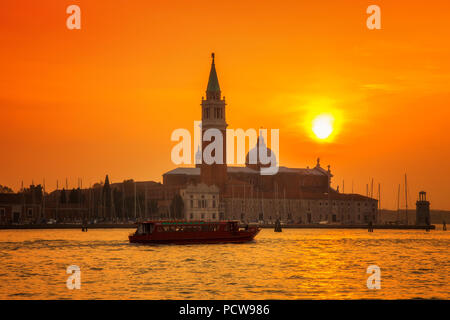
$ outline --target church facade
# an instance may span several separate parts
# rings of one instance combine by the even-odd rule
[[[257,159],[256,163],[250,162],[248,153],[245,166],[228,166],[226,162],[226,104],[220,88],[215,65],[214,53],[212,55],[212,63],[206,93],[206,99],[202,98],[201,106],[202,122],[202,137],[209,128],[217,129],[222,132],[223,140],[222,163],[208,164],[204,161],[198,161],[195,167],[190,168],[180,167],[163,174],[163,183],[160,187],[172,190],[191,190],[190,196],[200,199],[214,193],[218,190],[218,202],[214,201],[214,208],[209,208],[214,212],[218,212],[218,219],[228,219],[239,220],[243,222],[272,222],[278,219],[290,223],[300,223],[304,224],[319,223],[366,224],[371,221],[375,224],[378,220],[377,200],[372,198],[356,194],[347,194],[341,193],[331,187],[332,176],[329,165],[327,169],[321,167],[319,158],[314,168],[291,168],[279,166],[276,175],[261,175],[261,169],[266,166]],[[197,208],[200,202],[186,199],[184,208],[186,220],[193,217],[206,208]],[[264,139],[260,135],[256,146],[249,152],[266,152],[268,157],[274,156],[271,150],[266,147]],[[202,140],[202,147],[203,151],[212,142]],[[202,190],[206,194],[192,194],[195,189]],[[202,184],[202,188],[194,188],[197,184]]]

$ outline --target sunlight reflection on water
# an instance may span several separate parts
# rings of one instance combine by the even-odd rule
[[[0,299],[273,299],[373,299],[450,298],[450,266],[448,249],[450,245],[450,232],[436,231],[428,232],[414,230],[375,230],[374,234],[363,230],[308,229],[284,229],[282,233],[275,233],[270,229],[263,229],[254,242],[243,244],[188,245],[137,245],[128,243],[127,236],[133,230],[121,229],[92,229],[86,233],[79,230],[0,230]],[[66,289],[66,268],[73,264],[81,267],[81,290],[70,290]],[[368,290],[366,284],[366,268],[373,263],[381,268],[381,290]]]

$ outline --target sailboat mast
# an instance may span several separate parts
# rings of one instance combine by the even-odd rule
[[[247,210],[246,195],[246,185],[243,185],[243,192],[244,190],[243,194],[244,192],[243,198],[244,196],[244,214],[245,218],[247,214]]]
[[[58,220],[58,211],[60,199],[60,193],[58,192],[59,188],[59,184],[57,179],[56,182],[56,204],[55,215],[54,219],[57,220]]]
[[[400,187],[401,187],[399,183],[398,187],[398,191],[397,204],[397,222],[399,221],[400,205]]]
[[[371,193],[370,197],[373,198],[373,183],[374,181],[372,177],[371,184]]]
[[[231,202],[231,214],[233,220],[234,218],[234,191],[233,184],[231,184],[232,195]]]
[[[264,207],[263,196],[262,191],[261,189],[260,194],[261,206],[261,210],[263,217],[263,221],[265,221],[264,211]]]
[[[381,185],[379,182],[378,187],[378,209],[381,210]]]
[[[405,173],[405,208],[406,220],[406,224],[408,224],[408,209],[407,192],[407,176]]]
[[[122,218],[125,222],[124,216],[125,218],[125,195],[124,182],[122,182]],[[128,213],[127,215],[127,222],[128,220]]]
[[[275,195],[276,211],[276,215],[278,219],[280,216],[279,204],[278,197],[278,185],[275,181]]]
[[[147,182],[145,185],[145,189],[144,202],[145,200],[144,207],[144,217],[147,218],[148,216],[147,209],[148,209],[147,205],[148,207],[147,202]]]
[[[137,217],[137,206],[136,191],[136,181],[134,181],[134,216],[136,220]]]
[[[43,184],[42,201],[42,215],[41,219],[44,218],[45,220],[45,191],[46,193],[45,188],[46,190],[45,181],[45,177],[43,180]],[[41,222],[40,220],[39,223]]]

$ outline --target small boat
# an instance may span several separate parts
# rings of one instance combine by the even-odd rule
[[[239,221],[233,221],[207,222],[205,221],[148,221],[144,222],[139,222],[135,233],[129,235],[129,239],[130,243],[156,244],[165,244],[172,243],[176,244],[209,243],[240,243],[252,241],[259,232],[260,228],[248,225],[243,228],[239,227]]]

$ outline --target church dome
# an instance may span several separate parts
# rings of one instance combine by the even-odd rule
[[[249,151],[246,156],[246,167],[259,171],[261,167],[264,168],[269,167],[274,164],[276,164],[276,157],[274,153],[271,149],[267,147],[262,135],[260,135],[257,142],[256,146]],[[265,159],[260,157],[260,154],[267,155]]]

